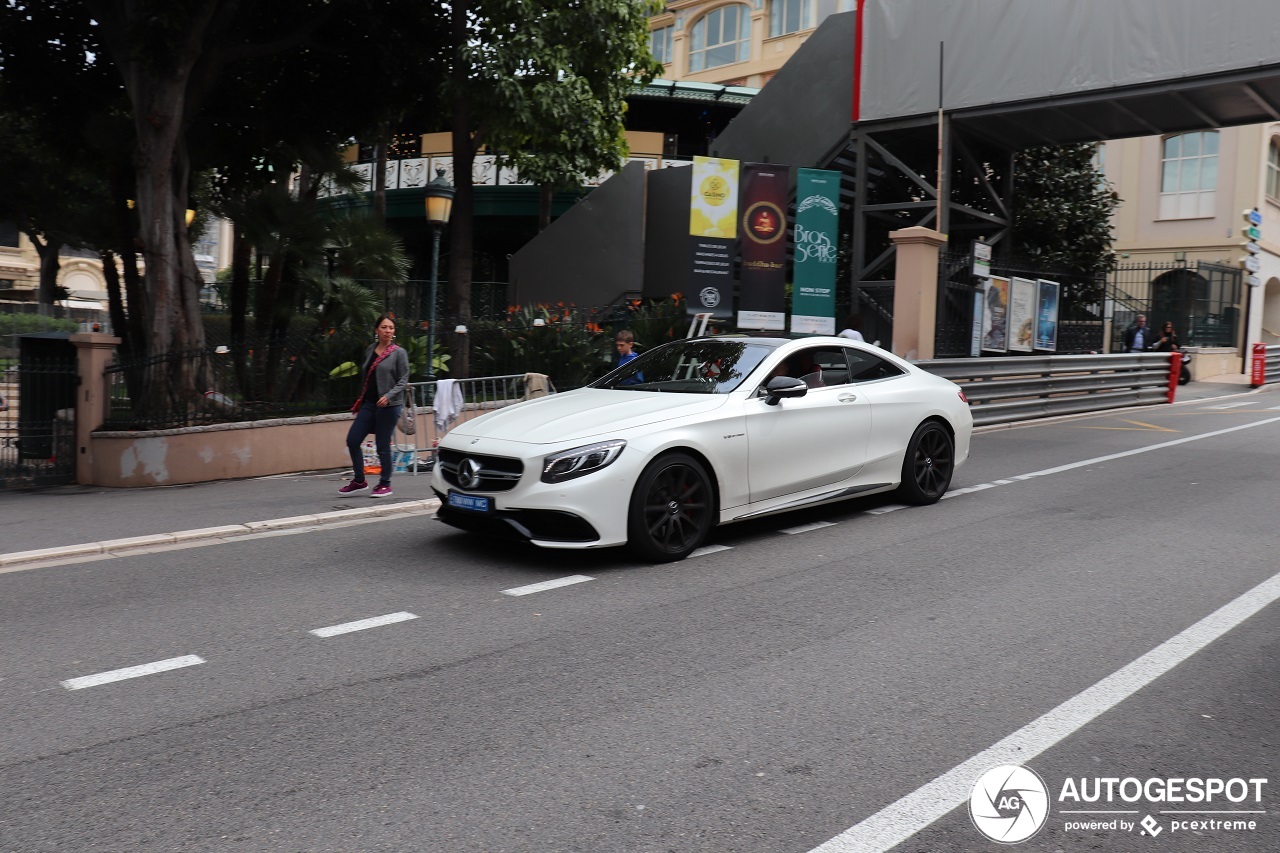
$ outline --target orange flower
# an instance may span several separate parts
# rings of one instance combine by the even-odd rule
[[[588,331],[594,334],[599,334],[603,332],[603,328],[595,322],[589,322],[585,325]]]

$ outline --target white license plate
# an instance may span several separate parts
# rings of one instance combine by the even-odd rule
[[[491,499],[485,496],[473,496],[450,491],[448,495],[448,505],[453,508],[471,512],[486,513],[490,512],[492,508]]]

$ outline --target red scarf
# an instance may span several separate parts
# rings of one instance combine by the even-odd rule
[[[370,379],[373,375],[378,364],[395,350],[398,348],[393,342],[373,361],[366,373],[365,379],[361,391],[351,409],[352,413],[358,411],[364,399]]]

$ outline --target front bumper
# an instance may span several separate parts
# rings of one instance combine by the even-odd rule
[[[545,548],[580,549],[624,545],[627,539],[627,514],[632,489],[642,463],[642,455],[629,447],[606,469],[561,483],[542,483],[540,476],[544,457],[553,450],[538,445],[492,439],[485,439],[452,449],[463,453],[520,460],[523,469],[517,481],[508,488],[465,489],[447,480],[440,464],[432,472],[432,487],[442,503],[436,517],[452,526],[483,534],[523,540]],[[448,492],[487,497],[493,509],[485,513],[456,509],[448,505]]]

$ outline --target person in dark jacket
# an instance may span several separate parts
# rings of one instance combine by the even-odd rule
[[[1149,350],[1156,339],[1152,331],[1146,324],[1146,315],[1138,314],[1134,323],[1127,328],[1123,334],[1123,351],[1128,352],[1143,352]]]
[[[371,432],[374,436],[381,469],[379,482],[370,494],[374,499],[393,495],[390,483],[392,472],[391,438],[399,418],[409,378],[410,366],[407,352],[394,343],[396,323],[388,315],[379,316],[375,327],[376,341],[366,351],[361,373],[364,378],[359,396],[352,408],[355,418],[346,437],[353,468],[353,479],[338,490],[341,495],[348,496],[368,489],[365,473],[362,443]]]

